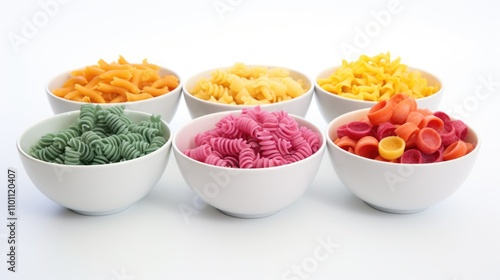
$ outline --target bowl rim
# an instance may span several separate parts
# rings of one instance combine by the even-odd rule
[[[236,168],[220,166],[210,164],[195,160],[190,157],[186,156],[179,148],[176,143],[181,131],[185,130],[189,126],[196,122],[209,117],[212,118],[218,117],[218,120],[216,122],[226,116],[234,114],[241,114],[243,110],[248,108],[242,108],[241,110],[237,110],[225,111],[208,114],[192,120],[186,123],[181,127],[177,131],[173,138],[172,143],[172,148],[174,151],[174,155],[179,155],[191,162],[195,164],[200,165],[207,167],[226,171],[230,170],[231,173],[248,172],[260,172],[264,170],[270,170],[274,171],[281,168],[287,168],[288,166],[303,163],[310,160],[315,156],[322,154],[326,148],[327,144],[327,138],[318,126],[304,118],[293,114],[287,113],[287,115],[299,121],[307,124],[315,128],[316,132],[321,138],[321,144],[316,152],[305,158],[301,160],[292,163],[276,166],[270,167],[248,168]],[[208,128],[206,131],[212,128]]]
[[[317,82],[319,78],[328,77],[323,74],[331,73],[330,74],[342,65],[338,65],[336,66],[332,66],[324,69],[316,74],[314,81],[314,86],[316,94],[322,94],[330,96],[339,100],[348,101],[352,101],[350,102],[357,103],[367,105],[373,105],[379,101],[373,101],[361,100],[344,97],[334,93],[329,92],[323,89]],[[440,89],[431,95],[415,99],[416,101],[420,100],[424,100],[433,98],[443,93],[445,86],[442,79],[438,76],[432,72],[430,72],[421,68],[406,65],[408,70],[419,71],[423,74],[425,74],[432,77],[439,83]]]
[[[32,161],[43,164],[55,167],[62,168],[75,168],[80,169],[103,168],[128,164],[137,160],[143,160],[155,155],[165,149],[169,149],[172,143],[173,133],[171,128],[167,122],[162,119],[160,119],[163,124],[167,129],[169,136],[165,144],[156,150],[148,154],[129,160],[105,164],[85,165],[72,165],[62,164],[44,161],[33,157],[21,147],[21,141],[25,136],[28,132],[46,122],[56,120],[54,119],[73,117],[81,112],[78,109],[73,111],[69,111],[65,113],[57,114],[41,120],[33,124],[27,128],[19,135],[16,141],[16,147],[19,153],[20,153],[26,158]],[[124,112],[134,114],[138,116],[150,116],[155,115],[141,111],[131,110],[125,109]]]
[[[179,74],[175,71],[169,68],[167,68],[157,65],[160,67],[160,71],[164,71],[173,75],[177,77],[179,81],[179,85],[174,89],[165,94],[155,97],[147,99],[135,101],[131,101],[110,103],[102,103],[84,102],[71,100],[60,97],[53,94],[49,87],[49,86],[54,80],[63,76],[70,76],[73,71],[81,70],[83,68],[77,68],[72,70],[61,72],[57,75],[53,76],[45,83],[44,88],[47,95],[52,98],[73,104],[77,105],[90,104],[98,104],[102,106],[128,105],[133,104],[150,103],[156,101],[160,98],[168,96],[172,96],[169,94],[172,93],[178,94],[182,91],[183,85],[183,80]]]
[[[345,118],[367,112],[371,109],[369,108],[365,108],[348,112],[337,117],[330,121],[326,127],[325,134],[327,146],[332,148],[344,154],[364,161],[371,162],[377,164],[392,166],[409,166],[416,167],[414,166],[430,167],[437,166],[445,164],[449,164],[451,162],[455,162],[467,160],[467,158],[472,157],[479,152],[482,142],[479,135],[475,129],[467,124],[468,128],[468,133],[472,132],[473,136],[478,140],[473,150],[469,153],[459,158],[447,161],[434,162],[430,163],[396,163],[392,162],[380,161],[363,157],[347,151],[337,146],[333,141],[330,136],[330,131],[333,130],[333,124]]]
[[[191,82],[195,77],[200,76],[205,76],[210,77],[211,72],[218,70],[225,70],[229,69],[233,67],[233,65],[229,66],[225,66],[217,67],[197,72],[189,76],[186,80],[182,85],[182,90],[184,96],[197,101],[203,104],[207,104],[229,108],[233,108],[236,110],[246,108],[251,108],[257,105],[233,104],[228,104],[208,101],[194,96],[187,88],[187,84]],[[266,67],[269,69],[281,68],[296,73],[296,74],[304,77],[309,84],[309,88],[301,95],[291,99],[268,104],[258,104],[262,107],[267,107],[276,106],[279,104],[283,104],[307,98],[314,93],[315,88],[313,79],[308,75],[305,74],[305,73],[295,69],[282,66],[271,65],[251,64],[244,64],[249,67],[259,66]]]

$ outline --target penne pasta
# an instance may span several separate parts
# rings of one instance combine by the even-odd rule
[[[76,86],[75,84],[75,89],[81,93],[81,94],[89,97],[92,102],[99,103],[106,103],[103,97],[97,92],[93,90],[87,88],[83,86],[77,84]]]
[[[59,97],[75,101],[85,102],[106,103],[111,103],[135,101],[143,100],[166,94],[178,87],[180,83],[178,77],[171,75],[160,75],[161,68],[155,64],[149,63],[146,58],[141,63],[133,64],[128,62],[123,56],[119,56],[118,61],[109,63],[102,59],[99,60],[96,65],[90,65],[72,72],[70,77],[64,81],[63,85],[59,88],[52,90],[53,94]]]

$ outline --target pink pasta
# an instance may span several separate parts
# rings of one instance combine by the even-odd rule
[[[213,129],[197,134],[194,140],[196,147],[185,150],[184,154],[195,160],[213,165],[235,168],[263,168],[284,165],[304,159],[312,155],[321,147],[321,136],[317,133],[304,126],[300,127],[298,123],[284,111],[271,112],[263,111],[260,106],[249,109],[243,109],[239,116],[229,115],[218,121]]]

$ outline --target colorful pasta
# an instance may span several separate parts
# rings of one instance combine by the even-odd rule
[[[160,75],[160,67],[150,63],[145,58],[141,64],[134,64],[130,63],[120,56],[117,62],[108,63],[102,59],[98,61],[97,65],[88,66],[72,72],[70,77],[66,80],[61,88],[57,88],[51,91],[56,96],[70,100],[91,103],[108,103],[129,102],[147,99],[163,95],[168,93],[179,86],[179,79],[173,75]]]
[[[148,121],[144,121],[134,125],[124,112],[124,106],[112,107],[103,110],[99,105],[85,104],[81,107],[79,117],[73,125],[58,132],[44,135],[30,148],[30,154],[35,158],[48,162],[71,165],[89,165],[113,163],[137,158],[155,151],[165,144],[167,140],[163,136],[163,131],[160,116],[153,115]]]
[[[297,122],[284,111],[274,112],[262,111],[259,105],[250,109],[243,109],[239,116],[229,115],[223,118],[216,123],[214,128],[198,134],[194,137],[195,147],[183,151],[185,155],[195,160],[214,165],[235,168],[263,168],[284,165],[304,159],[315,153],[320,148],[321,136],[317,133],[304,126],[299,126]]]
[[[236,63],[230,68],[226,70],[217,69],[212,72],[210,78],[204,78],[199,80],[190,92],[194,96],[207,101],[229,104],[240,105],[257,105],[275,103],[291,99],[304,94],[307,90],[304,86],[304,81],[293,79],[290,75],[289,70],[282,68],[268,68],[264,66],[248,66],[242,63]]]
[[[432,112],[418,108],[414,99],[403,94],[396,94],[388,100],[382,100],[376,103],[368,112],[366,117],[359,121],[354,121],[337,127],[337,138],[332,140],[340,148],[363,157],[377,160],[404,163],[430,163],[455,159],[471,152],[474,148],[473,144],[465,141],[468,129],[467,125],[459,120],[453,120],[443,112]]]
[[[403,93],[416,99],[429,96],[437,92],[440,88],[439,84],[430,85],[427,80],[422,75],[420,71],[410,71],[406,65],[400,63],[400,57],[391,60],[390,53],[389,52],[369,57],[362,54],[357,61],[348,62],[343,60],[342,65],[327,77],[317,79],[318,85],[324,90],[337,95],[348,98],[367,101],[376,101],[387,100],[399,93]]]

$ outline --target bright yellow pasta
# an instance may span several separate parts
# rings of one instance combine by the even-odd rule
[[[370,57],[362,54],[357,61],[349,62],[343,60],[342,65],[327,77],[317,79],[318,85],[326,91],[348,98],[369,101],[374,101],[387,100],[397,93],[403,93],[416,99],[428,96],[437,92],[440,88],[440,84],[429,85],[427,80],[422,76],[420,71],[410,71],[406,65],[400,63],[400,56],[391,62],[390,52]]]
[[[159,66],[149,63],[146,58],[140,64],[135,64],[129,63],[124,57],[120,56],[116,62],[109,63],[100,58],[96,65],[90,65],[72,72],[70,77],[63,83],[62,87],[52,90],[52,93],[57,96],[74,101],[98,103],[110,103],[136,101],[148,99],[166,94],[179,86],[179,78],[173,75],[161,75]]]
[[[275,103],[291,99],[299,96],[303,94],[307,91],[302,80],[294,80],[290,75],[289,70],[282,68],[269,68],[265,66],[248,66],[242,63],[236,63],[227,70],[217,69],[212,72],[210,78],[201,78],[190,92],[193,96],[204,100],[226,104],[243,105],[257,105]]]

